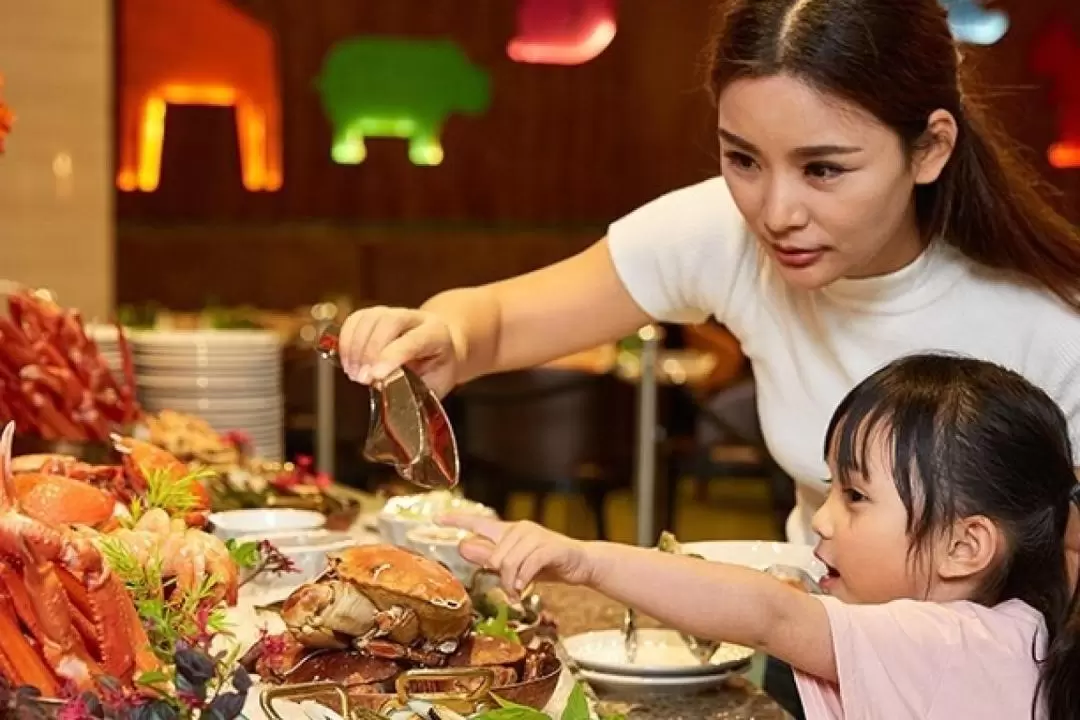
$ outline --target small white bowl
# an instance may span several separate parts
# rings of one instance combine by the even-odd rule
[[[424,556],[443,564],[460,580],[466,585],[470,584],[478,567],[462,557],[459,550],[460,542],[473,534],[461,529],[430,525],[412,528],[407,533],[407,547]]]
[[[396,546],[409,548],[408,536],[408,531],[431,524],[431,518],[415,518],[381,512],[375,515],[377,529],[379,534],[385,542]]]
[[[208,517],[216,535],[224,540],[238,538],[242,536],[265,537],[270,534],[319,530],[325,526],[326,518],[323,514],[314,511],[284,508],[252,508],[213,513]]]
[[[255,590],[262,593],[280,590],[291,590],[318,577],[327,567],[328,555],[333,552],[339,552],[357,544],[356,539],[344,532],[320,530],[315,531],[287,532],[242,536],[236,539],[239,543],[250,542],[269,541],[279,551],[294,563],[298,572],[275,575],[265,574],[251,581],[250,586]]]
[[[401,547],[410,547],[407,536],[409,531],[416,528],[431,525],[436,517],[446,514],[474,514],[492,517],[498,517],[492,508],[456,495],[448,491],[431,491],[431,492],[391,498],[376,516],[376,524],[380,534],[385,541]]]

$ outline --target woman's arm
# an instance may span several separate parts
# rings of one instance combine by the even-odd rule
[[[450,327],[458,357],[458,381],[462,382],[482,374],[532,366],[626,336],[653,321],[634,301],[618,276],[605,238],[573,257],[525,275],[479,287],[446,291],[431,299],[421,307],[442,317]]]
[[[732,642],[761,650],[805,672],[831,682],[838,681],[828,616],[824,604],[807,593],[762,572],[743,567],[660,553],[654,550],[607,543],[589,543],[596,559],[594,576],[588,584],[603,594],[633,607],[667,625],[696,636]]]

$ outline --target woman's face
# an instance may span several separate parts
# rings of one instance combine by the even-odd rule
[[[916,225],[913,194],[916,181],[925,181],[926,174],[906,157],[899,136],[861,108],[820,92],[790,76],[739,79],[726,86],[718,101],[718,128],[723,158],[723,173],[736,204],[785,279],[793,285],[811,290],[843,277],[864,277],[892,272],[915,260],[924,246]]]

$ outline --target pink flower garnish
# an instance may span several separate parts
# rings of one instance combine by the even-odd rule
[[[85,698],[81,694],[70,698],[57,712],[56,717],[57,720],[94,720],[94,717],[89,708]]]

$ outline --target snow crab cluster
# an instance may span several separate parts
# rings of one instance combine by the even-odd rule
[[[158,660],[147,650],[148,642],[130,595],[105,562],[99,548],[63,524],[30,516],[22,511],[11,466],[11,448],[15,424],[8,423],[0,437],[0,673],[14,685],[29,685],[39,689],[45,697],[57,697],[61,688],[68,685],[81,689],[91,688],[96,678],[104,674],[130,684],[137,673],[155,670]]]
[[[106,676],[130,687],[137,677],[160,668],[131,595],[110,558],[109,548],[120,548],[129,562],[142,567],[159,562],[161,573],[181,594],[212,586],[207,601],[236,603],[239,571],[227,547],[219,539],[189,524],[202,525],[206,496],[194,491],[195,502],[185,506],[187,516],[171,517],[163,508],[144,505],[137,520],[130,515],[125,499],[135,505],[148,502],[146,493],[154,488],[168,488],[172,482],[195,488],[184,465],[160,449],[132,438],[114,437],[114,442],[123,459],[118,466],[90,466],[68,456],[11,456],[15,425],[8,422],[0,439],[0,674],[12,686],[30,685],[51,699],[65,689],[90,690],[98,679]]]

